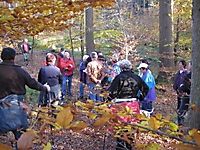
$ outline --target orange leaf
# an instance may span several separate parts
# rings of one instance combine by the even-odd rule
[[[28,131],[22,134],[18,141],[17,140],[17,145],[19,150],[27,150],[32,148],[33,144],[33,140],[36,135],[34,131],[33,130],[29,130],[31,131]]]
[[[196,132],[193,136],[194,139],[198,146],[199,145],[200,147],[200,134]]]

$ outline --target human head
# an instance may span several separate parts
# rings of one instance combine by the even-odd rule
[[[92,60],[97,60],[98,56],[96,52],[92,52],[90,56]]]
[[[46,58],[47,65],[48,64],[53,64],[54,66],[56,59],[55,55],[51,53],[47,53]]]
[[[82,61],[86,61],[88,59],[89,55],[84,55],[82,59],[84,60]]]
[[[70,53],[69,52],[65,50],[63,53],[63,56],[66,58],[70,58]]]
[[[186,69],[187,64],[185,60],[181,59],[183,60],[180,60],[178,66],[179,64],[179,69],[181,70]]]
[[[137,69],[139,69],[139,71],[143,73],[147,71],[148,69],[148,64],[144,63],[140,63],[140,64]]]
[[[3,61],[8,60],[14,60],[16,55],[16,51],[12,48],[8,47],[4,48],[3,48],[1,55],[1,58]]]
[[[111,58],[112,62],[114,63],[118,62],[119,58],[117,54],[113,54]]]
[[[125,59],[121,60],[119,63],[119,67],[120,65],[121,70],[125,71],[130,70],[132,69],[132,65],[130,61]]]

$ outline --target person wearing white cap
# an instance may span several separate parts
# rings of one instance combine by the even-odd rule
[[[82,99],[83,99],[84,95],[84,88],[87,83],[87,75],[85,71],[85,70],[87,66],[87,60],[89,57],[89,55],[84,55],[81,62],[79,66],[79,76],[80,80],[79,91],[79,98]]]
[[[141,100],[142,110],[145,110],[151,112],[153,111],[153,103],[156,99],[156,94],[155,87],[156,85],[155,80],[150,70],[149,71],[149,67],[147,63],[141,63],[138,68],[139,72],[139,75],[148,86],[149,88],[148,94],[146,96],[142,102]]]

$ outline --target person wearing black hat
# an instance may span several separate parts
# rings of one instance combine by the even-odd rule
[[[40,91],[50,91],[50,89],[49,85],[43,85],[30,76],[30,74],[18,65],[15,64],[14,59],[15,61],[16,52],[13,48],[7,47],[2,49],[1,58],[4,61],[0,63],[0,106],[1,104],[1,102],[7,98],[9,102],[10,101],[11,103],[11,99],[13,99],[18,102],[16,103],[18,104],[23,101],[24,95],[26,94],[26,90],[25,86],[27,86],[32,89],[34,89]],[[12,130],[15,135],[15,137],[17,140],[20,136],[19,132],[17,132],[17,129],[21,128],[21,125],[20,127],[16,127],[16,129],[12,129]],[[0,122],[0,126],[4,126],[3,125],[6,120],[4,122],[4,120]],[[27,117],[22,121],[25,121],[28,125]],[[0,133],[3,132],[1,127],[0,132]],[[1,113],[3,111],[1,106]],[[16,118],[17,120],[17,117],[21,117],[20,116],[16,116]],[[12,120],[13,122],[15,121],[13,120]],[[6,132],[6,131],[7,130],[3,131]],[[3,117],[2,115],[1,118]]]

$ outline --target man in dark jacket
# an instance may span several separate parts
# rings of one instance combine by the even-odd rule
[[[17,101],[23,101],[23,97],[26,93],[26,89],[25,86],[27,86],[30,88],[41,91],[50,91],[50,87],[46,84],[47,85],[43,85],[38,82],[33,78],[30,75],[30,74],[19,66],[14,63],[16,52],[14,49],[7,47],[8,48],[3,48],[3,50],[1,54],[1,58],[3,61],[4,62],[0,63],[0,101],[1,103],[2,99],[8,96],[16,95],[18,97]],[[21,134],[15,130],[13,130],[14,135],[15,133],[15,138],[17,139],[19,138]],[[1,121],[0,123],[1,125]]]
[[[147,94],[149,89],[145,82],[137,75],[133,72],[131,71],[132,67],[132,65],[130,61],[126,60],[123,60],[119,62],[119,65],[121,69],[121,73],[115,77],[111,84],[111,85],[109,88],[110,96],[113,100],[114,98],[123,99],[128,99],[126,100],[133,98],[140,100],[143,100],[144,98]],[[129,144],[123,140],[118,138],[117,141],[117,143],[116,150],[127,149],[127,150],[131,150],[131,145]]]

